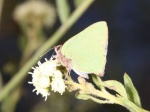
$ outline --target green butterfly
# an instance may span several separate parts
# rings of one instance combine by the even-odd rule
[[[89,74],[93,73],[99,76],[103,76],[105,68],[107,51],[108,41],[108,30],[107,23],[104,21],[100,21],[102,22],[97,22],[91,25],[76,35],[71,38],[62,45],[56,46],[55,49],[57,56],[57,57],[60,61],[62,65],[66,67],[68,71],[73,70],[79,75],[85,78],[89,78],[88,75]]]

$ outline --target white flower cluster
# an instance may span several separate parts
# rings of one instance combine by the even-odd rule
[[[45,100],[48,98],[46,97],[50,95],[50,87],[54,92],[58,92],[62,95],[65,90],[66,86],[63,79],[62,72],[59,70],[57,70],[57,66],[60,66],[59,61],[52,57],[50,60],[45,59],[45,62],[44,63],[38,62],[38,66],[34,67],[32,67],[33,71],[34,72],[29,72],[29,74],[32,74],[32,82],[27,82],[30,84],[34,84],[32,85],[36,88],[32,91],[34,92],[35,90],[37,95],[40,93],[44,98],[45,96]]]
[[[40,22],[43,23],[44,26],[52,26],[54,23],[56,19],[56,13],[54,7],[50,4],[44,0],[28,0],[22,4],[19,5],[15,8],[14,13],[13,15],[15,20],[20,23],[23,22],[32,22],[30,21],[34,22],[38,20],[42,21]]]

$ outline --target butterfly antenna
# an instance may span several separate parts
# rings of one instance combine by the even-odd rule
[[[36,58],[39,59],[49,52],[50,51],[56,47],[54,47],[50,49],[40,56]],[[53,51],[52,56],[54,53]]]

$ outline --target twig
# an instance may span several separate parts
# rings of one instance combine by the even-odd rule
[[[0,28],[1,26],[2,14],[3,5],[4,1],[2,0],[0,0]]]

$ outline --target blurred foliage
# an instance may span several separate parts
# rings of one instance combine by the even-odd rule
[[[18,62],[11,60],[10,60],[2,67],[3,73],[10,75],[9,77],[13,77],[11,75],[17,72],[19,68],[21,68],[32,55],[46,40],[45,33],[44,35],[43,28],[46,27],[52,27],[54,24],[56,19],[56,15],[54,7],[49,3],[45,1],[40,0],[36,1],[35,0],[31,0],[29,1],[25,1],[18,5],[17,4],[15,10],[14,8],[13,17],[16,22],[17,22],[21,29],[22,33],[19,35],[18,40],[18,45],[22,55],[21,59],[18,64]],[[22,90],[24,89],[20,84],[20,87],[15,89],[15,91],[11,91],[13,92],[2,102],[1,109],[2,112],[10,112],[15,112],[16,108],[16,106],[18,102],[22,96]]]
[[[14,6],[15,4],[15,7],[12,13],[13,17],[13,19],[18,23],[20,30],[21,28],[21,33],[19,34],[17,39],[18,39],[17,43],[20,51],[22,55],[18,61],[14,60],[13,62],[11,59],[6,61],[8,62],[2,66],[3,75],[8,74],[11,80],[12,76],[13,78],[12,74],[16,73],[30,58],[39,47],[47,40],[47,36],[44,31],[44,29],[48,29],[49,31],[54,27],[56,19],[56,14],[55,8],[59,8],[58,9],[60,21],[65,22],[69,16],[70,11],[69,7],[70,7],[66,0],[62,1],[64,2],[58,3],[61,1],[57,1],[57,5],[58,6],[54,7],[54,4],[51,3],[44,0],[25,0],[27,1],[22,1],[17,5],[16,3],[19,1],[15,1]],[[80,103],[80,105],[77,103],[76,107],[74,107],[74,103],[71,104],[72,100],[74,100],[77,102],[80,102],[75,99],[72,99],[73,96],[68,94],[62,96],[52,93],[47,102],[40,101],[40,96],[36,99],[38,102],[31,104],[35,106],[29,108],[26,110],[23,109],[23,111],[28,111],[30,110],[34,112],[47,112],[51,110],[51,111],[68,112],[66,111],[71,112],[82,110],[84,112],[89,108],[81,108],[84,106],[91,105],[87,107],[93,108],[95,104],[93,103]],[[24,102],[25,102],[22,98],[27,95],[28,97],[28,88],[24,88],[23,84],[26,80],[24,79],[20,85],[19,88],[15,88],[3,101],[0,106],[1,106],[0,111],[5,112],[13,112],[18,111],[21,107],[18,106]],[[1,87],[2,85],[2,77],[0,78],[1,82]],[[31,99],[26,99],[30,102]],[[66,10],[64,10],[64,5],[66,8]],[[60,5],[64,4],[63,7]]]
[[[56,0],[57,7],[57,11],[61,22],[62,23],[66,22],[68,17],[69,17],[70,13],[70,7],[67,1],[68,0]]]
[[[84,0],[74,0],[75,7],[78,7],[83,1]]]

